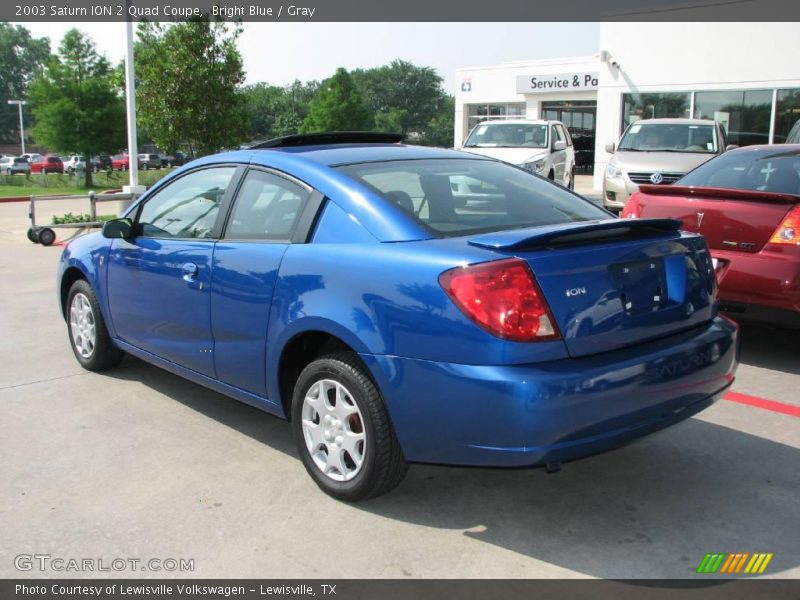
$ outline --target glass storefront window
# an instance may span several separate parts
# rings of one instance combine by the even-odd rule
[[[526,107],[525,103],[505,103],[501,104],[475,104],[467,105],[467,133],[473,129],[480,122],[490,119],[509,119],[524,118],[526,113]]]
[[[645,93],[623,94],[622,132],[632,123],[641,119],[664,118],[688,118],[690,111],[690,93],[670,93]]]
[[[757,144],[767,144],[769,140],[770,121],[772,105],[772,90],[726,90],[709,92],[696,92],[694,118],[715,120],[724,124],[728,137],[728,143],[743,146]]]
[[[777,92],[777,104],[775,117],[774,138],[774,143],[781,143],[785,142],[788,134],[794,125],[800,121],[800,89],[784,89]]]

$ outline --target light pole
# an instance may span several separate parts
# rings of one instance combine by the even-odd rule
[[[20,138],[22,151],[21,154],[25,154],[24,130],[23,115],[22,106],[26,104],[26,101],[20,100],[8,100],[8,105],[17,105],[19,113]]]
[[[136,195],[142,194],[145,190],[144,186],[139,186],[138,175],[138,156],[136,118],[134,53],[133,30],[133,21],[129,15],[125,22],[126,33],[125,78],[128,148],[129,185],[123,187],[123,191]],[[131,205],[133,201],[120,201],[120,214]],[[130,5],[130,0],[126,0],[126,7]]]

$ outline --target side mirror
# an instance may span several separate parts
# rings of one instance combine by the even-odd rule
[[[553,150],[556,151],[560,151],[565,150],[567,146],[566,141],[562,140],[556,140],[553,145]]]
[[[103,225],[102,232],[103,237],[111,239],[121,238],[126,239],[133,237],[133,223],[131,219],[127,218],[119,218],[107,222]]]
[[[605,145],[605,151],[610,154],[613,154],[615,151],[615,144],[614,142],[610,142]]]
[[[725,148],[725,152],[738,148],[739,146],[735,144],[728,144]]]

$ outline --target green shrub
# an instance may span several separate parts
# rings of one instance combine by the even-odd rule
[[[90,214],[82,214],[76,215],[72,213],[68,213],[61,216],[52,216],[52,224],[54,225],[74,223],[87,223],[92,222]],[[108,221],[116,218],[116,215],[97,215],[97,221]]]

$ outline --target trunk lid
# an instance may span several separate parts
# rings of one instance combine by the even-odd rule
[[[684,230],[700,233],[705,237],[710,248],[751,253],[759,252],[767,242],[790,210],[800,199],[792,195],[758,191],[682,186],[661,187],[657,186],[640,186],[640,193],[635,199],[638,205],[638,216],[645,218],[660,218],[668,216],[680,220]]]
[[[468,241],[472,245],[492,249],[504,255],[520,257],[528,262],[551,309],[570,356],[579,357],[604,352],[654,339],[696,326],[713,318],[716,313],[714,302],[715,286],[710,254],[702,237],[679,232],[680,222],[670,219],[648,219],[626,220],[613,219],[506,231],[477,236]]]

